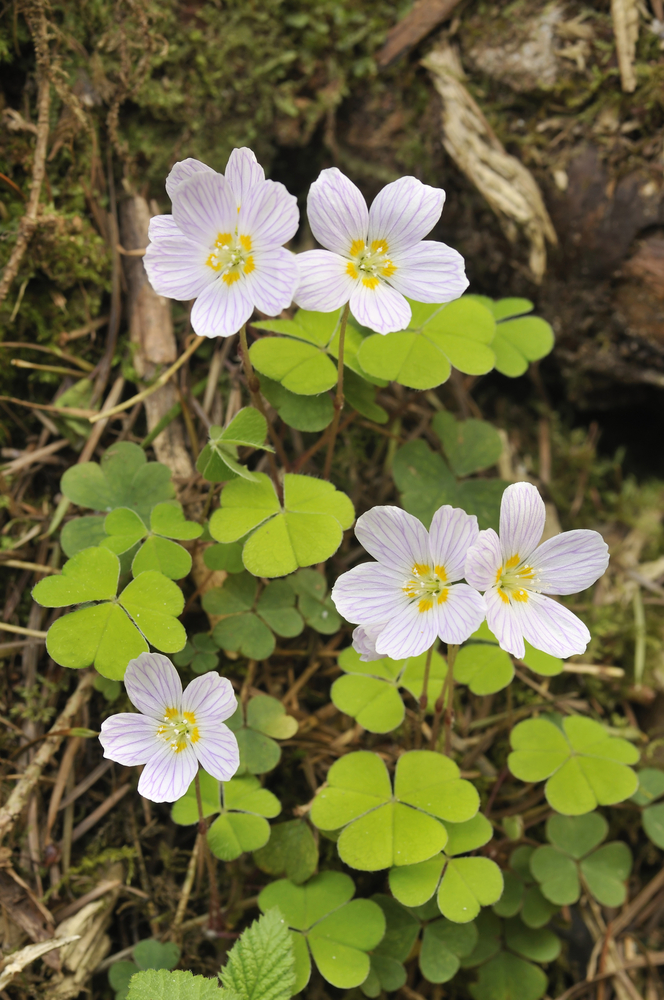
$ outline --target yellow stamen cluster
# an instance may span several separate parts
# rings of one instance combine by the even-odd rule
[[[374,290],[378,285],[381,279],[388,278],[396,272],[396,266],[388,257],[388,245],[386,240],[373,240],[368,248],[363,240],[358,239],[351,243],[349,254],[352,259],[347,263],[346,272],[353,279],[361,278],[364,286]]]
[[[418,603],[418,611],[422,613],[431,610],[436,602],[438,606],[447,600],[449,591],[445,584],[447,580],[447,574],[444,566],[437,565],[433,567],[429,565],[415,563],[411,570],[412,578],[406,581],[402,589],[408,598]]]
[[[179,712],[175,707],[166,709],[162,725],[157,729],[157,735],[170,745],[171,749],[176,753],[184,751],[189,744],[198,742],[200,736],[196,721],[195,712]]]
[[[206,261],[206,265],[219,274],[224,283],[230,286],[241,278],[242,274],[250,274],[255,268],[254,258],[251,254],[252,246],[252,241],[250,236],[242,234],[218,233],[210,253]]]
[[[523,585],[535,580],[535,570],[530,566],[521,564],[520,555],[516,554],[511,557],[497,570],[495,582],[501,600],[508,604],[511,597],[514,601],[526,603],[529,598],[528,591]]]

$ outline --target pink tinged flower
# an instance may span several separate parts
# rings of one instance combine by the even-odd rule
[[[149,231],[150,242],[144,258],[144,265],[151,284],[160,295],[182,300],[196,299],[191,314],[192,326],[198,335],[212,337],[233,335],[250,318],[255,307],[269,315],[276,315],[291,304],[297,281],[296,257],[282,246],[296,233],[299,217],[296,200],[282,184],[266,180],[262,169],[250,149],[236,149],[232,153],[224,176],[197,160],[189,159],[174,165],[165,184],[173,205],[173,215],[157,216],[151,220]]]
[[[462,643],[478,628],[486,613],[484,602],[476,590],[461,582],[465,555],[479,533],[476,518],[449,506],[443,506],[435,513],[429,533],[417,518],[394,506],[377,506],[358,518],[355,530],[358,540],[377,561],[361,564],[339,577],[332,591],[332,598],[338,610],[346,619],[363,627],[354,633],[354,644],[364,660],[386,655],[396,659],[417,655],[427,649],[439,638],[448,643]]]
[[[459,297],[468,286],[461,254],[442,243],[423,240],[440,218],[445,197],[444,191],[423,184],[414,177],[404,177],[383,187],[369,210],[359,189],[336,168],[324,169],[310,189],[307,206],[309,222],[314,236],[326,250],[308,251],[298,255],[300,282],[294,299],[302,308],[320,311],[332,311],[350,301],[351,312],[360,323],[382,334],[405,329],[411,319],[411,310],[405,296],[424,302],[444,303]]]
[[[178,673],[168,658],[157,653],[144,653],[129,663],[124,680],[129,698],[142,714],[128,713],[115,714],[103,722],[99,739],[104,749],[104,756],[126,766],[145,765],[138,784],[139,793],[154,802],[172,802],[185,794],[200,765],[218,780],[229,781],[239,766],[239,752],[236,737],[224,723],[236,710],[237,704],[230,681],[213,672],[206,673],[189,684],[184,692]]]
[[[485,593],[488,625],[498,639],[502,648],[518,658],[525,656],[524,638],[533,646],[559,658],[584,653],[591,634],[581,620],[565,607],[545,595],[573,594],[588,588],[605,572],[609,560],[608,547],[599,533],[591,530],[574,530],[561,533],[539,545],[545,522],[545,506],[536,487],[528,483],[516,483],[508,487],[503,494],[500,517],[500,536],[492,529],[482,531],[467,555],[464,574],[470,584]]]

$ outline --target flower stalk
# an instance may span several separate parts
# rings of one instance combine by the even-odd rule
[[[341,414],[344,404],[344,394],[343,390],[344,378],[344,354],[346,329],[350,310],[350,304],[346,303],[343,310],[340,323],[338,364],[337,387],[334,402],[334,414],[331,426],[323,474],[324,480],[329,480],[330,476],[335,445],[338,432]]]

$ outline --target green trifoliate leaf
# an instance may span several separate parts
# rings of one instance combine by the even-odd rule
[[[272,908],[245,930],[228,955],[227,962],[219,974],[225,989],[232,990],[239,1000],[289,1000],[296,984],[295,969],[295,958],[291,938],[285,921],[278,909]]]
[[[534,672],[544,676],[556,676],[564,670],[564,664],[562,659],[534,648],[525,640],[525,654],[522,661]]]
[[[492,694],[508,686],[514,677],[514,667],[510,656],[499,647],[497,643],[475,642],[470,641],[459,650],[454,665],[454,677],[457,682],[468,685],[471,691],[478,696]]]
[[[213,822],[207,833],[207,840],[211,853],[216,857],[225,862],[235,860],[243,853],[256,850],[263,846],[268,842],[270,834],[270,827],[268,821],[261,816],[237,812],[224,812]]]
[[[170,971],[163,969],[159,970],[149,970],[137,973],[130,982],[126,1000],[232,1000],[220,988],[217,981],[199,975],[195,976],[190,971]]]
[[[593,810],[598,804],[607,805],[622,801],[634,793],[638,784],[636,774],[628,765],[638,762],[639,752],[625,740],[609,736],[601,725],[587,718],[573,716],[564,719],[562,729],[546,719],[528,720],[518,724],[512,732],[512,752],[508,759],[508,766],[514,775],[524,781],[548,780],[545,789],[547,800],[556,811],[568,815],[579,815]]]
[[[120,570],[119,560],[114,554],[103,548],[88,548],[78,553],[64,564],[61,574],[46,577],[37,583],[32,592],[33,600],[45,607],[63,607],[90,601],[107,600],[115,598]]]
[[[135,962],[127,961],[119,961],[112,964],[108,971],[108,978],[110,986],[115,990],[115,1000],[126,1000],[130,981],[133,975],[140,971],[138,966]]]
[[[477,516],[480,528],[498,527],[500,504],[502,494],[507,484],[499,479],[480,479],[457,482],[443,458],[432,451],[424,441],[419,440],[406,443],[396,454],[393,463],[393,476],[402,496],[402,504],[406,510],[415,515],[428,527],[436,510],[444,504],[460,507]]]
[[[501,952],[479,968],[477,982],[469,987],[473,1000],[539,1000],[545,993],[547,986],[547,976],[541,969],[530,962],[508,952]]]
[[[180,545],[170,539],[174,538],[191,539],[199,537],[203,529],[197,523],[186,521],[180,505],[174,502],[165,502],[156,505],[151,514],[149,530],[135,511],[128,508],[118,508],[108,514],[104,523],[105,536],[100,544],[119,555],[129,550],[142,539],[148,537],[134,557],[132,564],[132,572],[135,577],[148,570],[158,571],[173,580],[182,579],[190,573],[192,562],[190,554]]]
[[[218,647],[213,638],[206,633],[198,633],[192,637],[191,643],[188,641],[183,649],[172,656],[173,663],[178,667],[191,666],[192,671],[198,675],[218,668],[219,664]]]
[[[189,574],[192,564],[192,557],[185,548],[177,543],[168,539],[153,535],[147,539],[136,554],[132,563],[132,572],[135,577],[146,571],[151,570],[159,572],[173,580],[181,580]]]
[[[430,923],[424,928],[419,959],[420,968],[427,981],[434,983],[445,983],[452,979],[460,967],[460,960],[473,952],[478,940],[478,932],[474,923],[453,923],[443,917]]]
[[[412,316],[409,328],[405,331],[383,335],[375,334],[366,338],[360,346],[357,357],[361,366],[368,374],[400,383],[414,389],[429,389],[438,386],[449,378],[452,366],[467,374],[483,374],[494,368],[495,356],[490,344],[494,337],[496,323],[487,307],[466,296],[446,305],[433,305],[411,302]]]
[[[320,972],[327,981],[338,988],[351,989],[363,983],[370,971],[369,952],[379,944],[385,932],[385,917],[380,907],[374,901],[363,899],[353,900],[354,886],[351,878],[340,873],[327,871],[315,876],[303,886],[297,886],[287,880],[280,880],[267,886],[259,895],[259,906],[263,911],[273,906],[278,906],[289,926],[302,935]],[[298,988],[307,985],[298,980]],[[303,963],[306,975],[306,957]]]
[[[204,818],[207,818],[220,812],[222,807],[221,802],[221,783],[201,768],[199,772],[199,779]],[[198,823],[199,817],[195,784],[193,780],[184,796],[173,804],[171,812],[171,819],[178,825],[192,825]]]
[[[70,558],[85,548],[98,546],[105,537],[104,523],[105,517],[98,515],[74,517],[64,526],[60,535],[60,544],[65,554]]]
[[[284,876],[296,884],[304,883],[316,870],[318,863],[318,850],[315,839],[307,823],[302,818],[272,825],[269,842],[265,846],[254,853],[254,861],[261,870],[275,877]]]
[[[408,866],[392,868],[389,873],[389,882],[390,888],[395,897],[405,906],[413,907],[422,905],[432,898],[439,884],[441,875],[445,865],[445,858],[442,854],[438,854],[428,860]]]
[[[210,532],[215,539],[224,543],[234,542],[253,530],[243,549],[243,560],[246,568],[255,576],[272,577],[287,575],[301,566],[306,566],[326,560],[339,547],[344,530],[353,524],[354,512],[349,498],[336,490],[330,483],[300,475],[288,474],[284,475],[284,504],[283,509],[268,475],[256,473],[256,482],[236,480],[228,484],[222,492],[220,509],[216,511],[210,522]]]
[[[408,958],[419,933],[420,924],[416,917],[396,900],[386,894],[375,894],[370,898],[381,907],[386,919],[386,928],[384,936],[373,954],[389,956],[402,963]]]
[[[181,505],[174,502],[156,504],[151,513],[150,526],[152,533],[171,539],[184,540],[193,540],[199,538],[203,532],[203,526],[195,522],[186,520]]]
[[[539,928],[548,924],[552,916],[558,912],[558,906],[545,898],[538,886],[532,885],[527,888],[524,894],[523,903],[520,913],[520,917],[526,926],[534,928]]]
[[[480,907],[492,905],[500,899],[503,889],[503,876],[496,863],[484,857],[463,857],[448,860],[438,892],[437,901],[442,914],[455,923],[464,923],[474,919],[480,911]]]
[[[532,873],[540,885],[541,891],[548,900],[558,906],[570,905],[578,901],[581,889],[576,863],[572,858],[554,847],[544,845],[534,851],[530,862]]]
[[[650,840],[658,847],[664,850],[664,804],[659,803],[644,810],[642,817],[643,828]]]
[[[493,835],[493,827],[487,818],[479,812],[469,820],[459,823],[446,822],[446,828],[448,832],[448,841],[445,848],[445,854],[451,857],[471,852],[483,846],[490,841]]]
[[[604,906],[619,907],[625,902],[627,892],[625,883],[630,874],[632,866],[632,854],[625,843],[617,841],[602,846],[580,861],[580,868],[584,879],[592,895]]]
[[[244,446],[258,448],[268,451],[274,450],[264,443],[267,433],[267,422],[261,413],[253,407],[247,407],[240,410],[226,428],[216,425],[210,427],[208,444],[204,447],[196,463],[197,469],[205,479],[213,483],[226,481],[237,476],[255,482],[255,475],[238,461],[237,447]]]
[[[238,773],[260,774],[273,769],[280,760],[281,751],[275,739],[286,739],[294,735],[298,727],[297,720],[287,715],[283,706],[278,700],[266,695],[259,695],[248,701],[245,723],[242,705],[226,723],[235,732],[240,750],[240,765]]]
[[[503,449],[502,440],[493,426],[485,421],[474,419],[459,421],[448,411],[440,411],[433,416],[432,427],[441,440],[443,448],[452,469],[457,476],[464,477],[483,469],[489,468],[497,463]]]
[[[503,872],[504,884],[503,891],[500,898],[492,907],[494,913],[501,917],[510,917],[516,915],[521,909],[523,903],[525,887],[523,882],[516,873],[508,870]]]
[[[244,566],[242,560],[242,544],[237,542],[227,544],[216,544],[206,548],[203,556],[206,567],[211,570],[216,571],[224,570],[228,573],[235,574],[244,572]]]
[[[640,806],[648,806],[664,795],[664,771],[656,768],[645,768],[638,771],[639,786],[636,792],[631,796],[631,800]]]
[[[598,813],[594,812],[580,816],[573,816],[553,815],[547,820],[546,829],[547,838],[553,845],[573,858],[579,860],[595,848],[605,839],[608,833],[608,822]]]
[[[178,963],[180,958],[180,948],[173,942],[163,943],[154,939],[146,939],[137,943],[133,950],[133,957],[140,970],[155,969],[173,970]]]
[[[506,298],[495,301],[483,296],[467,296],[487,307],[492,313],[496,322],[495,337],[491,344],[496,356],[495,367],[499,372],[510,377],[517,377],[525,373],[530,362],[540,359],[551,352],[554,344],[554,335],[551,326],[545,321],[539,318],[525,315],[533,310],[533,303],[529,300],[521,298]]]
[[[313,433],[321,431],[331,423],[334,413],[333,401],[329,393],[325,392],[315,396],[307,395],[298,395],[288,390],[282,385],[262,374],[260,378],[261,391],[268,401],[274,408],[285,423],[298,430]]]
[[[240,652],[251,659],[265,659],[273,652],[275,645],[274,632],[279,636],[292,637],[300,634],[304,627],[303,619],[295,607],[296,595],[288,581],[277,581],[267,586],[258,597],[258,582],[246,571],[226,579],[223,588],[213,588],[204,595],[203,607],[210,615],[223,617],[214,627],[214,639],[223,649]]]
[[[177,616],[181,615],[184,605],[184,598],[181,590],[175,583],[158,572],[148,571],[142,573],[127,586],[119,597],[119,602],[152,645],[158,650],[168,653],[176,652],[184,647],[186,640],[186,633]]]
[[[107,449],[99,465],[92,462],[78,464],[66,471],[61,480],[61,490],[73,503],[99,511],[109,512],[119,507],[127,507],[135,511],[146,523],[154,505],[173,498],[174,491],[170,478],[170,469],[159,463],[148,463],[145,453],[138,445],[128,442],[120,442]]]
[[[246,715],[248,726],[276,739],[289,739],[297,732],[298,726],[297,720],[287,714],[283,704],[276,699],[266,695],[257,695],[248,702]]]
[[[440,820],[464,822],[477,812],[479,801],[476,790],[470,783],[460,778],[458,768],[450,759],[429,751],[411,751],[398,758],[393,794],[385,763],[376,755],[366,751],[346,755],[334,764],[328,773],[328,785],[318,793],[311,810],[312,823],[324,830],[343,828],[338,841],[339,856],[350,866],[364,870],[377,870],[395,865],[412,865],[431,857],[442,849],[447,841],[447,832]]]
[[[559,956],[561,948],[560,940],[554,932],[546,928],[535,929],[525,926],[519,918],[516,917],[505,921],[504,927],[505,941],[508,948],[525,958],[538,962],[552,962]]]
[[[388,412],[381,406],[375,402],[376,389],[375,385],[353,371],[347,370],[345,374],[344,385],[344,394],[347,405],[354,409],[363,416],[379,424],[385,424],[389,418]]]
[[[46,648],[53,660],[63,666],[78,669],[94,664],[96,670],[105,677],[116,680],[122,679],[130,660],[149,650],[148,642],[118,605],[105,603],[99,605],[78,610],[64,616],[56,621],[49,630],[46,641]]]
[[[501,950],[502,921],[489,909],[483,909],[474,923],[478,933],[478,940],[471,954],[461,959],[461,967],[466,968],[473,968],[485,962]]]
[[[148,529],[136,512],[127,507],[119,507],[108,514],[104,522],[105,537],[102,539],[101,546],[109,549],[119,555],[130,549],[148,534]]]
[[[335,607],[327,591],[327,584],[323,574],[311,569],[301,569],[288,580],[298,596],[298,609],[303,617],[306,624],[313,628],[321,634],[328,635],[336,633],[341,625],[342,620]]]

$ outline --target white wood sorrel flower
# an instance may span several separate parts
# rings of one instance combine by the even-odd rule
[[[462,643],[479,627],[486,614],[483,599],[475,589],[461,582],[467,550],[478,536],[477,519],[458,508],[443,506],[434,514],[429,533],[417,518],[395,506],[377,506],[361,516],[356,523],[355,534],[365,549],[378,561],[360,564],[339,577],[332,591],[332,598],[339,612],[348,620],[363,626],[354,633],[354,645],[364,659],[387,656],[397,659],[418,655],[430,647],[438,637],[447,643]]]
[[[263,169],[250,149],[240,148],[232,151],[224,176],[196,159],[188,159],[174,165],[166,181],[166,190],[172,202],[172,215],[159,215],[150,220],[149,243],[144,259],[144,265],[151,284],[160,295],[180,300],[196,299],[191,314],[192,328],[201,336],[226,337],[236,333],[251,316],[255,307],[270,316],[277,315],[292,302],[297,282],[296,256],[282,246],[295,235],[300,215],[296,200],[281,183],[265,180]]]
[[[235,735],[224,723],[236,710],[237,704],[230,681],[211,671],[191,682],[184,691],[177,671],[168,658],[157,653],[144,653],[129,663],[124,679],[127,694],[140,713],[119,713],[103,721],[99,738],[104,750],[104,757],[126,766],[145,765],[138,784],[139,793],[153,802],[172,802],[184,796],[200,765],[211,775],[221,781],[229,781],[239,766],[239,750]]]
[[[539,545],[545,522],[545,505],[534,484],[517,483],[507,487],[502,498],[500,516],[500,537],[493,529],[483,530],[468,553],[465,565],[465,576],[469,583],[485,593],[488,624],[503,649],[520,659],[525,655],[524,638],[533,646],[559,658],[584,653],[591,634],[581,620],[564,606],[544,595],[568,595],[585,590],[603,574],[609,562],[608,548],[599,532],[580,529],[563,532]]]
[[[443,243],[423,240],[440,218],[445,198],[445,191],[425,185],[413,177],[407,176],[384,186],[368,209],[360,190],[336,168],[324,169],[310,188],[307,205],[308,219],[314,236],[326,250],[307,251],[298,255],[300,282],[294,299],[305,310],[334,311],[349,301],[352,314],[360,323],[382,334],[406,329],[411,317],[411,309],[404,295],[421,302],[445,303],[459,297],[468,286],[462,255]]]

